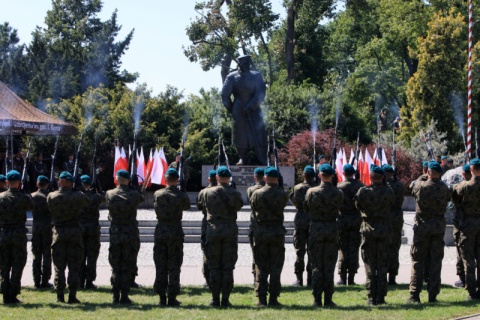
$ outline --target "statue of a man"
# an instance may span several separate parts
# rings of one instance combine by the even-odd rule
[[[250,56],[246,55],[238,58],[238,64],[239,70],[231,73],[227,76],[222,89],[222,100],[225,107],[232,116],[232,144],[236,147],[240,159],[237,165],[247,164],[247,157],[248,149],[253,148],[259,163],[266,166],[266,149],[267,139],[266,132],[263,120],[263,115],[260,106],[266,95],[266,86],[259,72],[250,70],[251,64],[251,60]],[[234,101],[231,100],[231,95],[233,95]]]

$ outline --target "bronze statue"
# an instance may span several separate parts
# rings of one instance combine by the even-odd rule
[[[240,159],[237,165],[247,164],[247,156],[249,148],[254,148],[256,156],[260,165],[266,165],[266,146],[267,140],[265,126],[263,120],[263,115],[260,106],[265,97],[266,91],[266,86],[259,72],[250,70],[251,62],[250,56],[246,55],[238,58],[238,64],[239,70],[231,73],[227,76],[222,89],[222,100],[225,107],[232,116],[232,144],[236,147]],[[231,95],[233,95],[234,101],[231,100]]]

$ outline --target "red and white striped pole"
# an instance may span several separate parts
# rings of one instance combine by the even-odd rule
[[[469,20],[468,51],[468,95],[467,118],[467,150],[466,150],[468,157],[471,157],[471,134],[472,136],[471,130],[472,112],[471,108],[472,102],[472,58],[473,26],[473,0],[469,0]]]

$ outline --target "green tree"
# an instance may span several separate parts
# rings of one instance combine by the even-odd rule
[[[19,45],[20,40],[18,36],[17,30],[11,27],[7,21],[6,23],[0,25],[0,80],[10,87],[15,92],[20,96],[24,96],[27,83],[27,75],[26,60],[24,55],[25,45]]]

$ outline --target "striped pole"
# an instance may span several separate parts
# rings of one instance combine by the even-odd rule
[[[472,127],[471,128],[472,112],[471,108],[472,102],[472,49],[473,35],[472,37],[473,31],[473,0],[469,0],[469,18],[468,53],[468,95],[467,118],[467,150],[466,150],[468,157],[471,157],[471,135],[472,135],[471,131]]]

